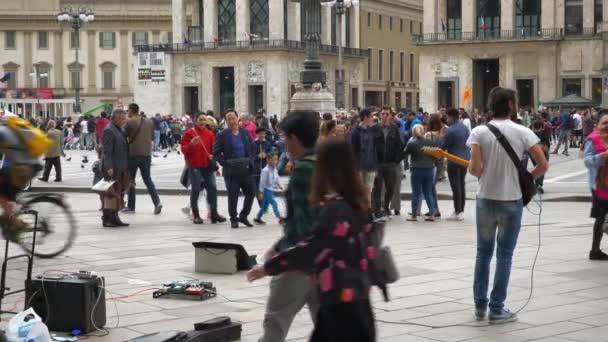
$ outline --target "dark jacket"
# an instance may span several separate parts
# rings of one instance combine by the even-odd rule
[[[440,144],[442,149],[446,150],[449,153],[457,156],[463,159],[468,160],[470,159],[470,150],[466,143],[470,134],[469,130],[465,125],[460,122],[456,122],[447,128],[444,136],[441,140]],[[457,165],[453,162],[449,161],[449,164]]]
[[[232,143],[232,133],[230,129],[225,129],[217,134],[212,154],[218,163],[223,166],[226,166],[226,160],[235,159]],[[243,142],[245,153],[245,157],[250,159],[250,167],[253,168],[255,155],[253,148],[253,143],[247,130],[239,128],[239,135]]]
[[[402,152],[404,147],[401,138],[399,128],[395,123],[390,123],[387,127],[387,133],[385,138],[384,133],[384,127],[380,126],[381,138],[382,138],[381,143],[382,142],[381,146],[378,150],[378,160],[379,166],[383,167],[387,167],[394,166],[402,160]]]
[[[255,154],[254,161],[254,175],[260,175],[262,170],[266,165],[266,158],[261,159],[257,156],[263,151],[267,156],[272,150],[272,144],[268,141],[262,141],[254,140],[253,142],[254,156]]]
[[[378,160],[380,149],[383,145],[383,134],[379,125],[376,125],[366,128],[359,125],[353,130],[351,137],[351,142],[355,156],[359,163],[361,170],[369,172],[378,170]]]
[[[107,174],[108,170],[113,169],[113,173],[112,180],[121,180],[122,174],[127,171],[128,161],[128,146],[126,138],[121,129],[111,123],[103,131],[101,143],[102,143],[102,152],[101,167],[104,174]]]
[[[413,137],[415,138],[410,139],[404,151],[404,158],[407,158],[408,155],[411,156],[410,164],[410,168],[434,168],[436,163],[437,159],[433,157],[422,152],[422,147],[437,147],[437,143],[434,143],[432,140],[424,138],[417,138]]]

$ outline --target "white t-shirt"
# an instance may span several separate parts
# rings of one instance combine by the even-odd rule
[[[475,145],[479,145],[481,149],[482,159],[482,172],[479,182],[477,198],[505,201],[511,201],[521,199],[522,195],[519,183],[518,172],[516,167],[496,137],[487,126],[483,125],[473,129],[467,141],[467,146]],[[529,129],[510,120],[507,119],[503,120],[492,120],[490,123],[499,129],[507,139],[518,156],[520,160],[524,153],[540,141],[538,137]]]
[[[574,123],[575,127],[574,130],[581,130],[583,129],[582,122],[582,118],[580,114],[579,113],[575,113],[573,116]]]
[[[80,125],[81,125],[81,133],[86,134],[90,133],[88,131],[88,124],[87,126],[88,122],[85,120],[83,120]]]
[[[470,132],[472,128],[471,125],[471,120],[468,118],[466,118],[462,120],[463,125],[470,131],[468,132]]]

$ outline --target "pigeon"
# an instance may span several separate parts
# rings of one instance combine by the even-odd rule
[[[164,158],[167,158],[168,154],[166,154],[162,157]]]
[[[84,169],[85,167],[85,165],[83,164],[81,164],[81,168]]]
[[[154,158],[158,158],[158,155],[154,154],[153,155]]]
[[[181,155],[180,151],[177,151],[177,154],[180,155]]]
[[[88,160],[87,156],[84,156],[82,160],[82,163],[86,164],[87,162],[88,164]]]
[[[69,157],[65,160],[69,162],[70,160],[71,162],[71,159],[73,158]]]

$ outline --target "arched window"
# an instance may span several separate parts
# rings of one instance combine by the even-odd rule
[[[477,0],[477,36],[483,38],[491,38],[500,36],[500,17],[501,15],[500,0]]]
[[[235,0],[218,0],[218,37],[220,41],[235,41],[236,37],[236,11]]]
[[[269,9],[268,0],[250,0],[250,32],[256,35],[260,38],[268,38],[269,34]]]

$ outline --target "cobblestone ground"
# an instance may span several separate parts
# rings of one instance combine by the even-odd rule
[[[92,194],[66,195],[74,210],[79,224],[79,234],[76,245],[63,256],[50,260],[35,260],[35,275],[50,270],[76,271],[93,270],[106,278],[109,336],[89,337],[88,341],[119,341],[162,330],[190,330],[194,323],[220,315],[227,315],[243,323],[243,341],[256,341],[260,334],[268,286],[268,279],[251,284],[246,281],[244,272],[231,276],[194,273],[194,251],[191,243],[197,241],[241,242],[251,254],[261,254],[280,234],[280,228],[272,217],[267,216],[268,226],[249,229],[231,230],[228,224],[193,226],[179,210],[187,200],[185,196],[165,196],[161,198],[164,208],[160,216],[152,216],[153,207],[148,196],[138,196],[137,214],[121,216],[132,226],[124,229],[101,228],[98,199]],[[542,247],[534,275],[534,292],[530,304],[519,314],[520,322],[498,326],[432,328],[421,326],[378,322],[379,341],[565,341],[608,341],[608,271],[606,263],[588,261],[587,256],[590,245],[592,220],[588,218],[589,203],[544,203],[541,223]],[[396,256],[402,279],[390,288],[392,301],[383,303],[377,290],[373,291],[373,301],[377,319],[400,323],[414,323],[437,326],[474,323],[472,299],[472,282],[475,251],[474,202],[468,202],[464,222],[406,223],[404,216],[392,218],[387,238]],[[516,311],[526,302],[531,290],[530,278],[532,265],[538,242],[537,206],[524,213],[524,226],[514,258],[512,278],[507,306]],[[112,299],[156,287],[171,280],[191,278],[214,282],[222,297],[202,302],[153,298],[150,290],[117,301]],[[289,335],[290,341],[306,341],[312,327],[308,313],[304,311],[297,316]],[[23,281],[24,265],[15,263],[8,274],[9,284],[20,285]],[[4,299],[3,308],[22,308],[23,297],[16,295]],[[451,202],[441,201],[440,206],[445,216],[450,213]],[[219,198],[221,212],[226,212],[226,197]],[[147,281],[149,285],[130,284],[130,280]],[[406,213],[410,202],[403,202],[402,212]],[[4,325],[11,316],[4,315]]]

